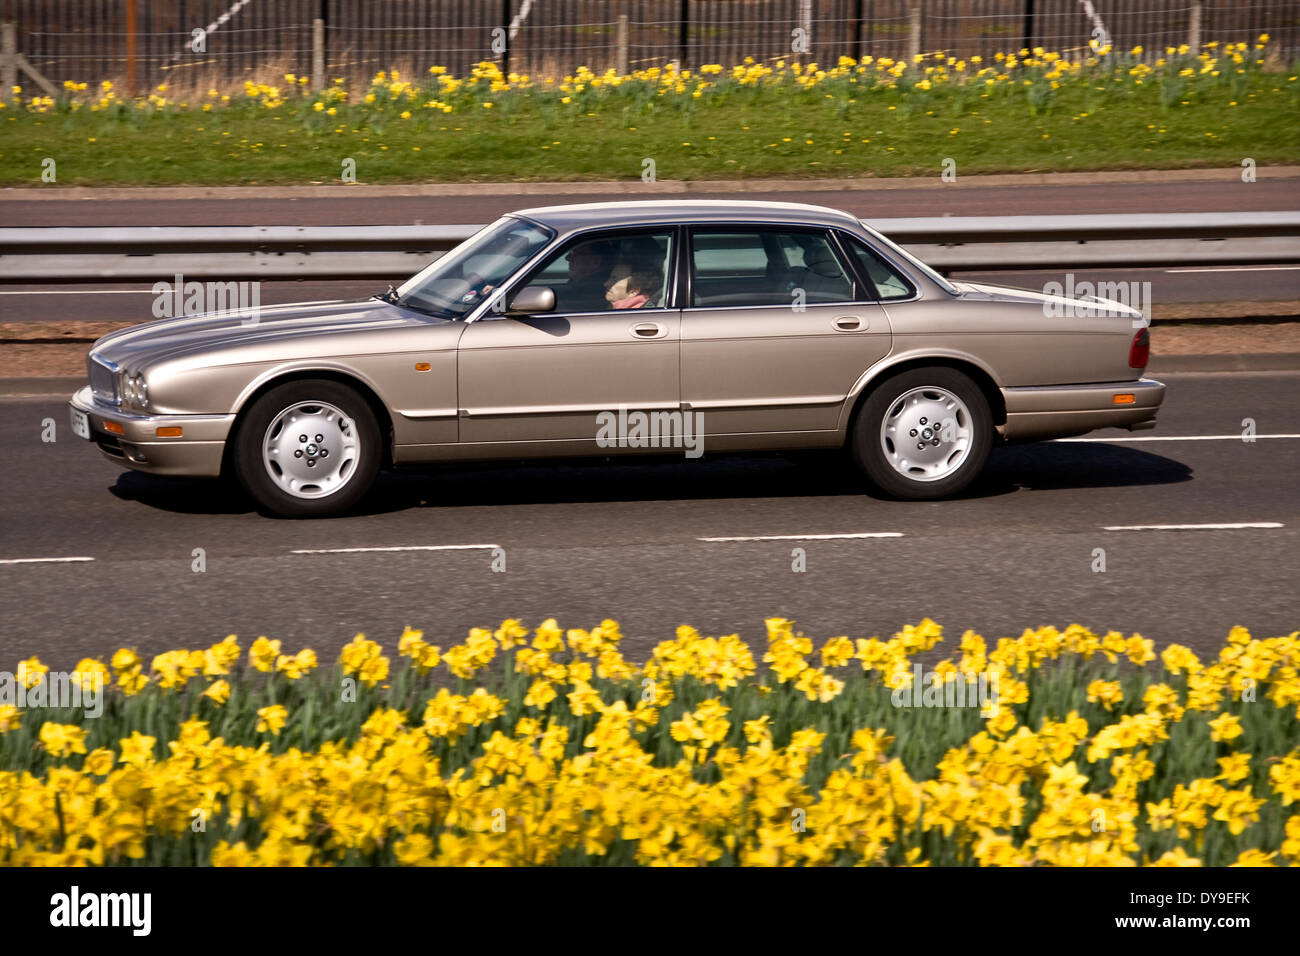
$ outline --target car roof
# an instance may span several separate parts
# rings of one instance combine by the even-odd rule
[[[821,226],[857,226],[858,220],[845,212],[827,207],[795,203],[736,200],[660,200],[589,203],[540,207],[518,210],[513,215],[524,216],[563,232],[601,226],[632,226],[644,223],[747,222],[759,221],[776,224],[813,224]]]

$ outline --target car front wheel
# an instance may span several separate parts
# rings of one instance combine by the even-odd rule
[[[856,420],[852,436],[852,451],[855,461],[877,487],[896,498],[916,500],[953,496],[965,488],[982,471],[992,444],[992,419],[988,403],[979,387],[966,375],[948,367],[912,369],[894,376],[877,386],[867,399]]]
[[[327,516],[343,512],[360,500],[373,484],[381,459],[380,432],[374,415],[364,398],[351,388],[330,380],[301,380],[272,388],[249,408],[235,438],[234,469],[244,487],[268,512],[287,517]]]

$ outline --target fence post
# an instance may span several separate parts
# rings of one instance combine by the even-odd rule
[[[1193,0],[1190,10],[1188,44],[1191,55],[1196,56],[1200,53],[1202,17],[1202,3],[1198,0]]]
[[[616,36],[616,73],[620,76],[626,76],[628,72],[628,46],[629,22],[627,14],[620,14],[617,19]]]
[[[908,51],[908,66],[914,66],[916,62],[916,57],[920,55],[922,34],[922,13],[920,0],[914,0],[909,10]]]
[[[688,54],[689,50],[689,0],[681,0],[680,7],[679,48],[680,69],[686,69],[689,64]]]
[[[1025,0],[1023,27],[1023,37],[1022,48],[1027,49],[1032,51],[1034,32],[1033,26],[1034,14],[1034,0]]]
[[[864,0],[856,0],[854,12],[853,25],[852,56],[860,62],[864,54],[863,43],[863,8]]]
[[[0,25],[0,101],[8,99],[12,96],[13,87],[17,84],[17,54],[15,28],[13,22],[5,22]]]
[[[501,71],[504,75],[509,73],[510,53],[510,40],[511,12],[512,0],[502,0],[502,16],[501,25],[504,31],[504,39],[501,60]]]
[[[127,0],[126,7],[126,16],[127,20],[126,29],[126,93],[127,97],[134,97],[136,90],[136,69],[137,65],[136,50],[136,33],[137,29],[136,0]]]
[[[312,59],[311,88],[312,92],[319,92],[325,88],[325,29],[324,20],[317,18],[312,20]]]

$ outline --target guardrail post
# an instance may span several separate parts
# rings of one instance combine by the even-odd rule
[[[324,20],[317,18],[312,20],[312,61],[311,88],[312,92],[317,93],[324,89],[325,83],[325,37]]]
[[[922,12],[920,0],[914,0],[909,10],[908,51],[908,65],[913,66],[916,62],[916,57],[920,55],[922,34]]]
[[[626,76],[628,72],[628,48],[629,22],[627,14],[620,14],[617,19],[616,36],[616,73],[620,76]]]
[[[17,83],[17,56],[15,27],[12,22],[0,23],[0,101],[12,97],[12,89]]]
[[[1202,17],[1202,0],[1193,0],[1190,8],[1188,44],[1191,55],[1196,56],[1200,53]]]

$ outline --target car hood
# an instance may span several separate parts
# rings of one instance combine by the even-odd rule
[[[1048,314],[1089,316],[1103,313],[1124,318],[1141,318],[1142,312],[1118,300],[1094,296],[1076,297],[988,284],[954,281],[953,283],[963,298],[1002,302],[1014,302],[1040,304]]]
[[[124,368],[133,368],[163,359],[254,344],[264,344],[329,335],[447,323],[446,321],[375,299],[349,302],[311,302],[261,308],[253,312],[214,313],[150,321],[111,333],[96,341],[90,352]]]

